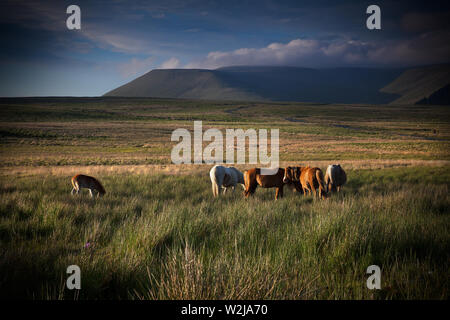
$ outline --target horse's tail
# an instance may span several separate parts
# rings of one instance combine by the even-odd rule
[[[327,188],[327,192],[334,191],[335,191],[336,177],[336,170],[334,166],[333,164],[333,166],[329,166],[327,169],[325,177],[325,184]]]
[[[254,192],[254,189],[252,185],[252,177],[251,170],[246,170],[244,173],[244,183],[245,187],[244,194],[246,198]]]
[[[327,193],[326,189],[324,187],[324,179],[322,171],[319,169],[317,170],[316,171],[316,178],[319,185],[319,193],[325,197],[326,197]]]
[[[344,185],[347,181],[347,176],[345,171],[341,168],[341,185]]]
[[[249,194],[249,188],[250,190],[249,185],[250,185],[249,182],[250,182],[249,179],[249,174],[247,169],[243,174],[244,178],[244,191],[243,193],[246,198]]]
[[[244,193],[245,197],[249,197],[248,196],[253,194],[255,191],[257,187],[256,177],[257,173],[258,175],[259,169],[251,169],[244,172],[244,179],[245,189]]]
[[[212,184],[212,188],[213,196],[216,197],[219,195],[219,189],[217,183],[213,182]]]
[[[71,180],[72,185],[75,190],[79,189],[78,188],[76,180],[78,176],[79,175],[76,175],[72,177]]]
[[[220,192],[220,187],[218,181],[221,179],[217,177],[217,169],[215,166],[210,172],[210,180],[211,178],[213,196],[215,197],[219,196]]]
[[[324,180],[325,185],[327,189],[327,192],[329,192],[329,187],[331,180],[330,174],[328,169],[327,169]]]

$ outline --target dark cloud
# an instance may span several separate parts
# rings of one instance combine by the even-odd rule
[[[309,67],[354,66],[392,66],[399,67],[449,62],[450,52],[450,44],[447,40],[450,36],[450,32],[439,32],[437,33],[425,33],[410,39],[378,42],[347,39],[320,40],[310,39],[295,39],[286,43],[274,43],[262,48],[242,48],[228,52],[218,51],[211,52],[204,58],[187,64],[185,68],[203,68],[212,69],[226,66],[247,65],[283,65]]]
[[[142,74],[152,68],[189,67],[213,68],[231,65],[265,65],[326,66],[399,66],[448,62],[450,55],[448,22],[450,18],[450,3],[446,1],[376,1],[382,12],[382,30],[372,31],[366,28],[366,9],[373,1],[329,0],[302,1],[272,0],[244,1],[240,0],[218,1],[184,0],[79,0],[74,2],[81,7],[82,27],[80,31],[68,31],[65,25],[67,6],[75,3],[68,0],[2,0],[0,4],[0,35],[2,42],[0,53],[0,75],[5,76],[13,72],[22,80],[27,78],[33,70],[40,70],[33,73],[41,87],[46,83],[55,83],[50,81],[52,73],[62,78],[65,70],[71,73],[73,90],[67,86],[58,86],[61,94],[81,91],[81,78],[85,86],[100,87],[99,81],[90,80],[108,70],[114,70],[102,79],[102,90],[98,89],[99,94],[108,86],[112,87],[126,77]],[[8,89],[0,88],[0,95],[6,93],[15,84],[8,84]],[[34,82],[29,82],[30,91]],[[44,92],[52,92],[50,87]]]
[[[433,31],[438,30],[450,30],[450,11],[446,12],[426,13],[415,12],[411,12],[406,14],[402,17],[401,24],[402,28],[406,31],[411,32],[420,32],[420,33]]]

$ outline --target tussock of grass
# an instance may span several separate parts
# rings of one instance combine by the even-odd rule
[[[70,196],[70,177],[56,176],[32,176],[2,181],[0,185],[0,272],[1,294],[5,296],[47,299],[98,299],[107,298],[161,299],[448,299],[449,223],[449,173],[445,167],[374,170],[350,170],[348,183],[343,194],[335,195],[323,202],[286,191],[283,200],[273,202],[274,190],[258,189],[253,198],[244,200],[240,190],[219,199],[212,198],[207,175],[177,176],[170,175],[105,174],[99,177],[108,191],[104,198],[90,199],[86,193],[77,197]],[[77,293],[64,288],[67,265],[78,264],[82,271],[82,290]],[[366,268],[373,263],[382,268],[382,291],[371,291],[366,288]]]

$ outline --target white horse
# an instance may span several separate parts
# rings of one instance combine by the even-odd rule
[[[331,190],[332,191],[336,191],[336,189],[339,193],[340,191],[347,180],[346,174],[345,172],[339,164],[328,165],[326,172],[325,179],[325,183],[327,186],[327,192]]]
[[[224,189],[223,194],[226,194],[227,189],[231,187],[234,193],[235,188],[237,184],[241,184],[245,190],[244,182],[244,178],[242,173],[234,167],[227,167],[216,165],[210,169],[210,177],[212,185],[212,189],[214,197],[219,196],[221,187],[225,188]]]

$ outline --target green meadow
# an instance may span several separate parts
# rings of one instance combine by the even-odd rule
[[[0,298],[54,299],[449,299],[450,224],[449,213],[450,110],[446,107],[414,106],[322,105],[283,103],[216,102],[161,99],[44,98],[40,99],[1,99],[0,105]],[[193,131],[193,120],[203,120],[204,128],[278,128],[280,132],[280,155],[283,166],[293,164],[315,164],[325,171],[327,164],[341,162],[349,179],[342,192],[320,201],[285,189],[284,198],[274,201],[275,190],[258,188],[252,198],[244,199],[240,186],[233,192],[216,199],[212,197],[208,166],[176,166],[170,164],[171,132],[179,126]],[[81,195],[71,196],[70,178],[75,173],[86,173],[100,179],[107,192],[104,197],[91,199],[85,189]],[[65,283],[67,278],[66,267],[75,264],[81,268],[81,290],[67,290]],[[366,268],[377,264],[381,269],[381,290],[368,290]]]
[[[273,201],[274,189],[258,189],[253,199],[243,199],[241,189],[218,199],[212,199],[207,175],[180,176],[156,175],[106,175],[100,177],[109,192],[102,199],[91,199],[86,191],[82,195],[71,197],[68,179],[60,177],[24,177],[1,184],[0,220],[2,296],[36,299],[361,299],[447,299],[449,291],[448,266],[450,247],[448,210],[449,206],[449,172],[446,168],[358,170],[348,172],[349,182],[344,191],[322,202],[287,191],[283,200]],[[76,293],[65,288],[66,268],[73,263],[81,267],[82,273],[82,290]],[[372,264],[379,265],[382,271],[382,290],[367,290],[365,269]]]

